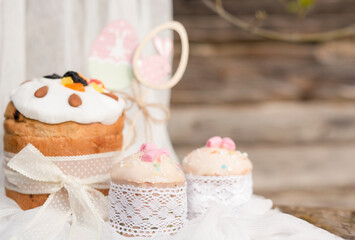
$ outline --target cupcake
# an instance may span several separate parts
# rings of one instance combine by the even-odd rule
[[[252,165],[246,153],[235,150],[235,144],[233,140],[229,138],[222,138],[217,136],[211,138],[207,141],[206,146],[195,150],[188,154],[184,159],[182,165],[184,171],[186,175],[188,198],[188,215],[189,219],[193,218],[205,212],[216,204],[221,204],[233,210],[237,210],[240,205],[248,201],[252,194],[252,178],[251,173],[252,169]]]
[[[158,149],[156,145],[150,143],[143,144],[138,152],[118,162],[111,170],[111,184],[109,196],[109,222],[114,231],[125,236],[136,237],[134,236],[149,237],[160,235],[170,235],[175,233],[182,228],[185,222],[187,209],[186,202],[186,187],[184,174],[179,166],[174,160],[170,158],[168,151],[164,149]]]
[[[85,178],[103,174],[109,174],[115,156],[121,148],[123,139],[124,117],[123,111],[125,106],[125,102],[107,90],[100,81],[96,80],[87,81],[82,75],[76,72],[70,71],[61,76],[55,74],[24,82],[11,93],[11,99],[5,113],[4,134],[5,169],[7,163],[14,155],[22,150],[27,144],[31,144],[45,156],[51,159],[65,175],[81,178]],[[32,189],[24,189],[18,182],[12,182],[6,177],[6,195],[16,201],[22,209],[27,210],[42,205],[46,200],[48,196],[45,190],[39,190],[35,185]],[[99,190],[107,194],[109,186],[109,177],[107,182],[102,184]],[[33,188],[37,191],[32,192]]]

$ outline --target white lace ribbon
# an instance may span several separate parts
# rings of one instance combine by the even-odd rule
[[[186,193],[186,185],[166,188],[158,187],[151,187],[147,188],[111,183],[109,198],[109,223],[113,230],[120,234],[128,236],[133,236],[148,237],[174,234],[183,227],[186,221],[187,210]]]
[[[110,177],[108,173],[82,178],[64,174],[60,167],[52,161],[52,157],[46,157],[37,149],[33,145],[29,144],[4,164],[4,169],[6,180],[6,188],[17,191],[18,192],[32,194],[49,193],[50,195],[33,220],[26,225],[25,229],[12,239],[45,239],[50,235],[54,228],[62,227],[71,219],[71,226],[70,237],[78,234],[76,229],[80,227],[93,228],[97,229],[97,234],[96,239],[101,239],[101,225],[107,217],[107,198],[100,192],[93,188],[98,186],[105,187]],[[69,161],[71,157],[64,157]],[[87,155],[91,160],[93,156]]]
[[[223,205],[233,211],[237,211],[241,204],[246,203],[250,198],[252,194],[252,174],[238,176],[234,175],[230,176],[207,176],[185,175],[187,182],[188,210],[188,218],[191,219],[196,217],[204,213],[217,204]]]

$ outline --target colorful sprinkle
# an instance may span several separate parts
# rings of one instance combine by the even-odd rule
[[[69,84],[66,84],[65,87],[78,91],[85,92],[85,88],[83,84],[79,83],[73,83]]]
[[[65,86],[65,85],[74,83],[71,77],[64,77],[63,79],[62,77],[61,84]]]
[[[87,86],[88,84],[86,78],[82,77],[83,76],[79,73],[73,71],[69,71],[65,73],[63,77],[71,77],[74,83],[80,83],[84,86]]]
[[[100,86],[105,89],[106,89],[106,88],[103,83],[99,80],[95,79],[91,79],[89,82],[89,84],[93,84],[94,83]]]
[[[93,83],[91,84],[94,89],[98,92],[103,93],[104,91],[102,87],[96,83]]]
[[[221,167],[222,169],[226,169],[228,167],[224,164],[222,164]]]
[[[80,77],[86,81],[87,83],[87,78],[82,75],[82,74],[78,72],[79,77]]]
[[[215,151],[212,151],[211,154],[216,154],[217,153],[216,149]]]
[[[106,92],[103,90],[106,89],[103,83],[100,81],[96,79],[91,79],[89,82],[95,90],[101,93],[102,93]]]
[[[157,169],[155,170],[160,171],[160,164],[158,163],[154,163],[153,166]]]
[[[176,162],[175,161],[175,165],[178,171],[179,170],[181,169],[181,166]]]

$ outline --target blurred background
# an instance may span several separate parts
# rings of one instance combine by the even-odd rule
[[[223,4],[226,10],[253,29],[264,29],[278,32],[274,38],[295,36],[291,33],[307,34],[335,30],[330,40],[330,34],[304,42],[290,42],[263,37],[242,29],[223,18],[206,6],[203,0],[175,0],[173,4],[173,17],[185,25],[190,39],[190,56],[187,71],[182,81],[173,89],[171,102],[172,114],[169,124],[169,132],[176,151],[180,158],[192,150],[203,145],[208,138],[215,135],[229,136],[236,141],[237,148],[248,153],[254,165],[254,174],[255,192],[273,199],[276,204],[296,205],[355,209],[355,34],[355,0],[262,0],[224,0]],[[177,40],[175,50],[178,60],[179,48]]]

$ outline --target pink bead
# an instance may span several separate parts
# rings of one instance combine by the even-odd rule
[[[142,152],[146,152],[150,150],[158,149],[158,147],[153,143],[144,143],[146,144],[142,144],[139,151]]]
[[[207,147],[219,147],[222,141],[222,138],[218,136],[215,136],[211,138],[207,141],[206,146]]]
[[[230,138],[226,137],[227,138],[223,138],[221,143],[220,147],[231,151],[235,150],[236,148],[234,141]]]

